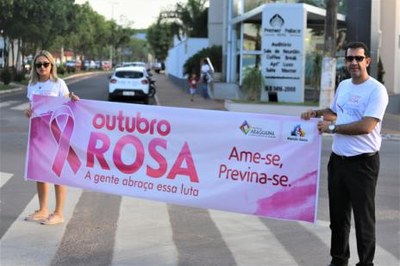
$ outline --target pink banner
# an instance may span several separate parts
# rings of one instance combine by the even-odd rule
[[[315,222],[317,209],[321,140],[316,127],[317,120],[304,121],[297,117],[177,108],[85,100],[74,102],[61,98],[35,95],[33,99],[33,115],[30,120],[30,126],[25,173],[25,179],[60,184],[120,195],[136,197],[194,207],[215,209],[281,219]]]

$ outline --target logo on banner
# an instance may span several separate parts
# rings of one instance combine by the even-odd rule
[[[296,141],[308,142],[310,141],[306,134],[306,130],[303,128],[301,124],[297,124],[290,129],[289,135],[287,138],[287,140]]]
[[[74,118],[73,113],[69,107],[64,105],[53,112],[50,122],[50,131],[55,141],[58,145],[57,151],[53,162],[52,169],[59,178],[61,176],[61,172],[67,162],[70,166],[74,173],[77,173],[81,165],[79,158],[74,150],[70,145],[70,141],[74,128]]]
[[[252,126],[245,120],[240,127],[240,129],[245,135],[252,136],[270,138],[277,138],[275,130],[270,128],[271,129],[264,129],[266,128]]]

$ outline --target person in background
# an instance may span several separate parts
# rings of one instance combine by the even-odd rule
[[[334,98],[329,108],[318,110],[309,110],[301,114],[301,118],[306,119],[323,117],[323,120],[318,122],[318,129],[320,133],[328,133],[333,134],[332,152],[328,164],[328,188],[331,236],[331,265],[341,266],[347,265],[350,257],[349,238],[351,223],[351,211],[353,209],[359,261],[356,265],[361,266],[373,265],[376,244],[375,227],[375,194],[380,164],[379,153],[381,145],[381,137],[380,132],[385,111],[388,104],[388,96],[386,87],[368,74],[367,69],[371,62],[367,46],[360,42],[348,43],[346,50],[346,67],[352,78],[344,80],[339,84]]]
[[[190,94],[191,96],[190,101],[194,101],[194,96],[196,92],[198,80],[196,74],[194,73],[190,76],[189,81],[189,88]]]
[[[201,70],[200,77],[202,85],[202,94],[205,99],[210,99],[208,91],[210,82],[211,82],[211,69],[206,58],[202,60],[201,67],[200,72]]]
[[[31,102],[34,94],[39,95],[44,95],[58,97],[68,97],[73,101],[79,100],[79,97],[69,92],[66,83],[61,79],[57,77],[57,70],[54,58],[48,51],[42,50],[34,57],[30,81],[27,90],[27,96],[30,102],[30,106],[24,112],[27,117],[30,118],[32,114]],[[48,209],[48,198],[49,184],[42,182],[37,182],[37,190],[39,202],[39,209],[26,217],[24,220],[38,222],[45,225],[50,225],[59,224],[64,222],[63,211],[66,195],[66,187],[62,185],[54,185],[55,189],[56,202],[55,211],[49,214]]]

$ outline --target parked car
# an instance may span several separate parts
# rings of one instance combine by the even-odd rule
[[[162,63],[160,62],[157,62],[153,63],[152,67],[153,69],[156,73],[160,73],[160,72],[162,69]]]
[[[96,68],[96,64],[95,61],[91,60],[85,60],[83,63],[83,69],[89,70],[94,69]]]
[[[107,71],[111,70],[112,66],[112,65],[111,61],[102,61],[102,69],[106,71]]]
[[[80,61],[76,60],[67,60],[64,65],[68,72],[72,72],[79,71],[81,69],[82,63]]]
[[[147,104],[148,104],[151,97],[151,92],[150,88],[149,75],[145,67],[139,66],[131,66],[127,67],[122,67],[116,68],[109,81],[109,100],[112,101],[116,99],[125,99],[138,100],[142,101]]]

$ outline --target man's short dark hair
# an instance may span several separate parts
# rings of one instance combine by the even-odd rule
[[[365,56],[369,57],[370,56],[369,51],[369,50],[366,44],[362,42],[350,42],[346,47],[346,54],[348,49],[355,49],[360,48],[364,49],[364,52]]]

